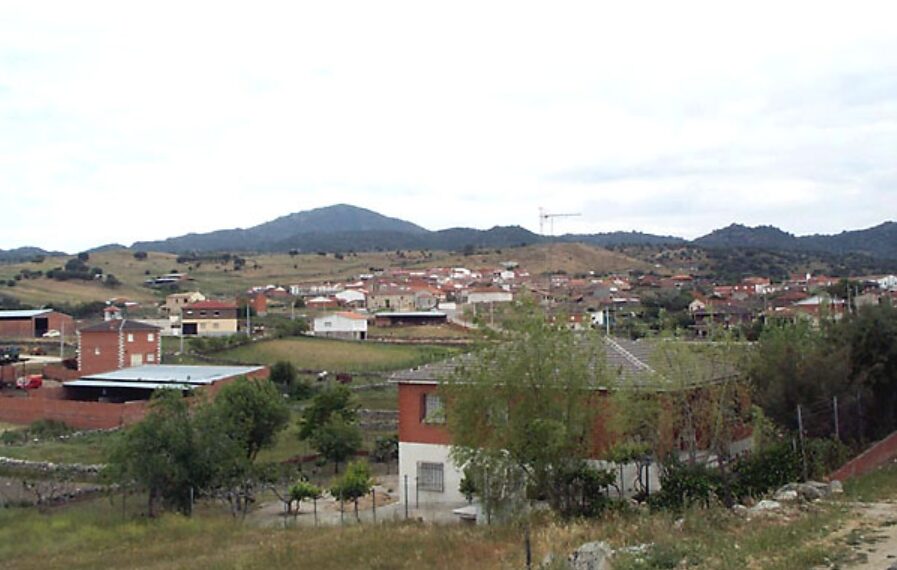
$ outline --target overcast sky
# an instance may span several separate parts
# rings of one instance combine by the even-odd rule
[[[346,202],[435,229],[517,224],[538,230],[538,207],[583,215],[558,221],[555,233],[630,230],[694,237],[730,223],[772,224],[798,234],[868,227],[897,216],[897,6],[892,2],[795,3],[730,2],[541,2],[542,9],[527,9],[519,2],[191,2],[2,1],[0,11],[0,249],[29,245],[73,251],[106,243],[164,238],[192,231],[251,226],[291,212]]]

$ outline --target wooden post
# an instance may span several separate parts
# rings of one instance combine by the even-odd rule
[[[409,503],[408,490],[408,476],[406,473],[404,476],[404,500],[405,498],[404,504],[405,518],[407,521],[409,514],[409,508],[408,501]]]
[[[798,403],[797,408],[797,416],[799,432],[799,440],[800,444],[803,468],[803,479],[804,481],[808,480],[808,470],[807,461],[804,438],[804,431],[803,427],[801,406]]]
[[[375,523],[377,522],[376,509],[376,491],[373,487],[371,490],[372,498],[372,508],[373,522]]]
[[[836,439],[840,441],[839,417],[838,404],[838,400],[837,396],[833,396],[834,425]]]

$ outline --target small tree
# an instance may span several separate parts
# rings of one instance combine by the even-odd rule
[[[359,516],[358,509],[358,499],[370,493],[373,486],[373,482],[370,467],[365,461],[357,461],[349,464],[344,475],[333,484],[330,490],[331,494],[342,502],[348,500],[353,501],[356,520]]]
[[[143,251],[134,251],[133,256],[136,260],[141,261],[146,260],[148,256],[147,252]]]
[[[295,367],[290,361],[277,361],[271,368],[269,380],[280,387],[283,393],[290,394],[297,379],[297,372]]]
[[[339,474],[339,464],[349,458],[358,450],[362,443],[362,435],[360,429],[353,423],[347,422],[342,416],[334,415],[322,426],[317,429],[311,439],[313,447],[328,460],[334,462],[334,472]]]
[[[289,410],[282,396],[271,382],[264,380],[252,380],[245,378],[240,378],[221,389],[214,401],[213,407],[219,416],[228,436],[241,444],[249,461],[253,461],[260,450],[273,444],[277,435],[289,422]]]
[[[488,509],[528,497],[545,499],[561,513],[573,502],[567,495],[569,474],[579,469],[582,461],[594,455],[592,440],[597,414],[602,410],[597,388],[613,385],[606,368],[603,349],[598,339],[578,336],[561,325],[548,321],[533,302],[525,301],[514,306],[505,323],[506,343],[486,346],[471,362],[442,384],[441,391],[445,401],[446,420],[454,442],[451,455],[455,464],[467,467]]]
[[[304,411],[300,423],[299,438],[303,440],[312,438],[317,430],[326,423],[333,416],[338,416],[348,423],[352,423],[356,421],[358,404],[355,400],[351,391],[346,386],[335,386],[320,391]]]
[[[289,502],[287,511],[292,512],[292,503],[296,502],[296,512],[298,513],[301,507],[301,501],[311,499],[316,500],[321,497],[322,491],[319,487],[307,481],[299,481],[290,487],[288,496]]]
[[[398,438],[397,434],[389,436],[381,436],[376,438],[372,455],[373,459],[377,462],[386,464],[387,468],[387,474],[389,474],[389,469],[390,462],[397,460],[399,455]]]

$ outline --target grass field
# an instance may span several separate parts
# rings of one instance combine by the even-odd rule
[[[12,508],[0,510],[0,556],[5,568],[28,569],[65,568],[127,568],[322,569],[478,569],[491,570],[524,568],[523,528],[516,525],[476,526],[419,524],[411,522],[391,522],[341,527],[254,528],[223,514],[220,507],[206,505],[192,519],[171,515],[148,521],[139,515],[144,505],[140,497],[132,497],[123,505],[117,496],[54,509],[49,515],[33,509]],[[893,466],[848,486],[845,500],[811,505],[789,517],[756,518],[747,520],[721,508],[699,509],[679,513],[634,511],[612,513],[593,521],[556,521],[543,514],[532,518],[531,532],[534,560],[537,565],[548,553],[561,557],[586,541],[603,540],[616,547],[645,545],[642,551],[616,556],[614,570],[681,568],[706,569],[745,568],[779,570],[843,567],[849,551],[845,534],[853,515],[848,504],[857,498],[854,489],[883,486],[882,497],[893,498],[897,483],[897,470]]]
[[[26,426],[1,422],[0,423],[0,433],[7,431],[12,431],[22,429]]]
[[[90,301],[101,301],[114,297],[125,297],[150,306],[164,296],[161,292],[143,286],[144,280],[151,276],[177,271],[187,273],[194,279],[182,288],[200,290],[207,296],[231,296],[252,286],[273,283],[285,285],[324,280],[341,280],[369,272],[371,267],[404,267],[408,268],[442,266],[491,267],[503,261],[514,260],[535,275],[550,271],[565,271],[572,274],[593,271],[599,274],[630,269],[647,269],[651,266],[643,261],[597,247],[580,244],[554,244],[495,250],[469,256],[455,255],[448,252],[403,252],[401,257],[392,252],[372,252],[346,256],[340,261],[331,255],[323,256],[312,254],[292,256],[284,254],[242,255],[247,261],[243,269],[235,272],[231,265],[202,262],[198,264],[177,263],[177,255],[151,252],[145,260],[136,260],[130,250],[116,250],[91,254],[87,264],[114,275],[123,283],[119,288],[108,288],[97,282],[71,281],[62,282],[43,278],[20,280],[15,287],[0,285],[0,293],[34,305],[56,302],[74,303]],[[63,266],[70,257],[45,258],[41,263],[0,264],[0,283],[11,279],[23,269],[44,271]]]
[[[113,434],[98,432],[64,440],[51,439],[19,445],[0,446],[0,455],[14,458],[59,463],[73,463],[96,464],[105,462],[105,452],[106,446]]]
[[[472,340],[478,337],[475,332],[458,327],[439,325],[433,326],[377,327],[369,327],[368,334],[371,337],[376,337],[402,339],[408,338],[441,340],[448,339],[468,339]]]
[[[357,342],[303,337],[262,341],[257,342],[214,354],[215,357],[242,362],[270,365],[278,361],[290,361],[299,369],[325,370],[339,372],[385,372],[407,368],[430,362],[447,358],[458,353],[458,349],[448,347],[409,345],[390,345],[361,341]]]

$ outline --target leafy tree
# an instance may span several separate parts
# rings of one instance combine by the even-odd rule
[[[287,508],[289,512],[292,512],[292,503],[296,502],[297,512],[301,507],[301,502],[310,499],[317,499],[321,497],[322,493],[321,488],[307,481],[300,481],[289,487],[288,497],[289,503]]]
[[[311,442],[314,448],[328,460],[334,462],[334,472],[339,473],[339,464],[349,458],[358,450],[362,443],[362,434],[357,425],[348,421],[342,415],[334,414],[322,425],[317,428],[311,437]]]
[[[87,262],[89,260],[90,256],[88,252],[81,252],[77,254],[77,259],[83,262]]]
[[[228,436],[239,443],[244,450],[248,460],[253,461],[260,450],[273,445],[277,434],[286,426],[289,420],[289,410],[282,396],[270,381],[241,378],[221,388],[213,403],[214,410],[219,416]]]
[[[89,269],[84,260],[77,258],[73,258],[67,261],[64,267],[66,271],[71,272],[82,273],[86,273]]]
[[[842,323],[840,340],[845,343],[849,352],[849,374],[855,386],[854,393],[859,389],[864,395],[861,406],[864,435],[867,439],[878,439],[897,429],[897,309],[889,304],[861,307],[856,314]]]
[[[356,421],[358,405],[353,396],[352,392],[346,387],[341,385],[327,388],[319,392],[305,409],[300,422],[299,438],[303,440],[312,438],[317,430],[327,423],[331,416],[338,416],[347,423]]]
[[[371,471],[369,465],[363,461],[356,461],[349,464],[344,475],[335,482],[331,487],[330,492],[333,497],[337,498],[342,502],[348,500],[353,501],[356,518],[359,516],[358,509],[358,499],[370,493],[373,486],[373,481]]]
[[[149,412],[145,419],[122,434],[113,446],[109,463],[109,476],[126,484],[135,483],[147,491],[149,516],[155,516],[159,502],[186,514],[192,510],[191,492],[199,493],[214,486],[225,471],[245,468],[244,458],[237,442],[221,434],[216,415],[210,415],[201,422],[193,422],[187,403],[178,390],[163,390],[157,392],[152,399]]]
[[[146,260],[148,256],[147,252],[143,251],[136,251],[133,253],[133,257],[137,260],[141,261]]]
[[[269,380],[279,387],[286,393],[290,393],[292,387],[297,379],[297,372],[295,367],[290,361],[278,361],[271,367]]]
[[[387,464],[387,475],[389,472],[389,462],[398,460],[399,454],[398,435],[392,435],[390,436],[383,436],[377,437],[374,444],[374,448],[372,452],[372,457],[375,461]]]
[[[547,499],[554,508],[566,514],[575,514],[565,508],[571,503],[566,482],[568,475],[579,468],[583,460],[594,455],[592,440],[596,417],[600,408],[597,386],[610,386],[612,379],[605,364],[603,349],[597,340],[578,336],[564,327],[548,321],[533,303],[528,300],[515,304],[505,323],[506,342],[487,346],[440,386],[444,398],[447,425],[454,442],[451,453],[452,461],[468,470],[488,509],[504,505],[512,507],[524,497]]]
[[[811,406],[828,405],[834,396],[844,396],[855,391],[851,378],[849,349],[846,343],[837,337],[833,328],[817,329],[805,321],[792,325],[767,327],[745,364],[747,375],[754,388],[756,400],[766,415],[778,425],[792,431],[797,431],[796,409],[799,404],[806,410]],[[804,426],[809,435],[829,435],[831,428],[830,419],[823,416],[808,416]]]

